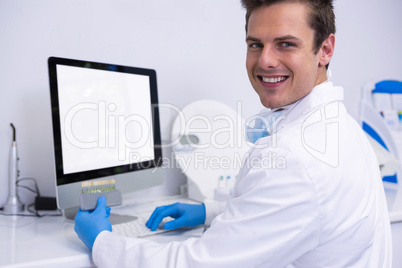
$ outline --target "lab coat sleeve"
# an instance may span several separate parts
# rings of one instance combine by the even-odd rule
[[[210,226],[213,219],[218,215],[223,212],[226,207],[227,203],[226,201],[225,201],[205,200],[204,202],[206,213],[206,218],[204,224],[206,226]]]
[[[213,220],[210,228],[199,238],[191,238],[183,242],[173,242],[162,244],[140,239],[122,237],[106,231],[101,233],[96,239],[93,250],[93,261],[99,267],[227,267],[285,267],[313,248],[317,246],[319,225],[316,198],[316,193],[306,170],[295,155],[281,150],[272,149],[260,152],[259,158],[268,157],[268,152],[275,152],[275,158],[283,158],[283,166],[265,167],[254,165],[243,167],[244,171],[234,190],[234,196],[228,201],[226,209]]]

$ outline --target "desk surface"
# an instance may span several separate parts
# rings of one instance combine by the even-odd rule
[[[8,216],[0,215],[0,267],[86,267],[94,267],[90,252],[74,232],[74,222],[61,217],[45,217],[41,218],[14,216]],[[174,231],[146,237],[148,239],[162,243],[173,241],[182,241],[192,237],[198,237],[202,234],[203,228],[194,228],[196,229]],[[144,208],[143,204],[129,205],[137,208]],[[126,206],[123,210],[128,210]]]
[[[6,216],[0,215],[0,267],[7,267],[11,268],[22,267],[39,267],[43,268],[50,267],[94,267],[91,256],[91,252],[86,247],[78,238],[74,231],[74,223],[62,217],[48,217],[38,218],[28,217]],[[146,238],[160,243],[174,241],[182,241],[192,237],[200,237],[203,231],[203,227],[194,229],[168,232],[161,234],[150,236]],[[402,255],[397,253],[402,250],[402,223],[392,223],[393,249],[394,249],[393,260],[393,267],[402,267]],[[140,211],[144,211],[144,205],[139,204],[132,206]],[[127,212],[128,208],[126,207],[121,210]]]

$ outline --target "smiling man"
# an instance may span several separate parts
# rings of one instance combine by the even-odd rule
[[[331,84],[328,66],[334,52],[335,38],[335,20],[331,0],[241,0],[246,10],[247,71],[252,85],[266,109],[258,115],[260,125],[253,126],[257,133],[266,133],[258,137],[253,136],[254,145],[250,150],[240,171],[231,197],[225,205],[208,202],[199,205],[177,204],[156,208],[146,225],[154,231],[164,217],[170,216],[176,219],[163,225],[167,229],[204,224],[211,227],[199,238],[193,238],[183,242],[160,244],[141,239],[121,237],[111,232],[109,212],[104,199],[100,199],[94,212],[79,211],[76,217],[76,232],[89,248],[93,250],[93,260],[98,267],[291,267],[319,268],[326,267],[386,268],[391,267],[392,252],[389,218],[377,160],[361,128],[348,114],[342,102],[344,90]],[[281,158],[283,165],[264,166],[264,162],[272,160]]]
[[[319,40],[319,48],[315,44],[316,31],[308,24],[311,19],[312,8],[319,8],[314,6],[310,7],[302,1],[294,3],[288,3],[277,5],[272,5],[269,9],[263,7],[254,9],[248,13],[247,42],[248,47],[247,54],[247,70],[252,85],[260,97],[262,104],[268,108],[275,108],[294,103],[308,94],[317,85],[327,81],[326,66],[333,55],[335,42],[335,26],[330,24],[325,30],[327,31],[325,40]],[[332,11],[327,8],[329,17],[333,17]]]

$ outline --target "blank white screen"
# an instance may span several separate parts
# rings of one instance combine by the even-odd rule
[[[154,159],[152,112],[150,93],[150,83],[148,75],[141,75],[94,69],[57,65],[58,88],[63,166],[65,174],[131,164]]]

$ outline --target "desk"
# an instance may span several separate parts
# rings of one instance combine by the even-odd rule
[[[36,267],[40,268],[55,267],[95,267],[92,261],[91,253],[86,247],[78,238],[73,229],[74,223],[62,217],[47,217],[39,218],[6,216],[0,215],[0,267],[8,267],[12,268],[23,267]],[[192,237],[198,237],[202,235],[203,227],[182,231],[174,231],[147,237],[147,238],[156,242],[163,243],[173,241],[182,241]],[[394,252],[393,257],[393,267],[397,268],[402,267],[402,255],[398,253],[402,251],[402,223],[395,223],[391,225],[392,231]]]
[[[53,267],[96,267],[92,261],[91,253],[83,243],[79,239],[74,230],[74,222],[61,217],[46,217],[40,218],[16,216],[8,216],[0,215],[0,267],[8,267],[12,268],[23,267]],[[193,229],[173,231],[146,237],[148,239],[162,243],[173,241],[182,241],[192,237],[200,237],[203,231],[203,227]]]

